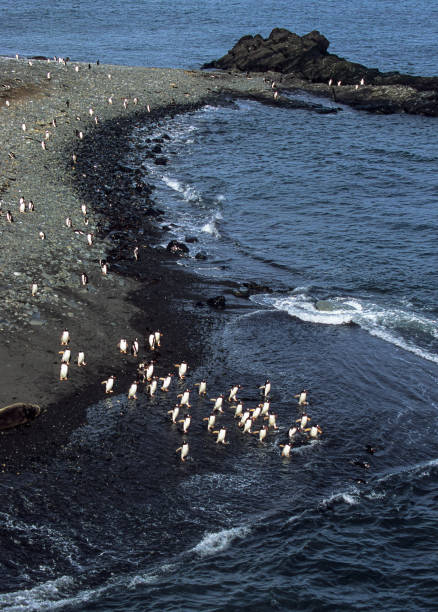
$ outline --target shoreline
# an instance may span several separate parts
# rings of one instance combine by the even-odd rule
[[[177,304],[195,304],[205,297],[206,279],[199,279],[173,265],[176,257],[150,245],[161,235],[155,219],[161,217],[150,197],[151,186],[136,180],[135,169],[126,166],[124,157],[129,149],[129,133],[135,123],[155,122],[169,115],[196,109],[225,95],[249,95],[256,89],[263,91],[268,87],[261,77],[257,79],[184,70],[138,68],[71,63],[66,66],[52,62],[2,59],[0,66],[2,88],[0,98],[0,131],[6,146],[0,155],[2,172],[0,234],[3,255],[0,276],[4,296],[0,318],[2,378],[0,407],[21,401],[38,404],[47,411],[32,423],[0,432],[0,472],[20,473],[52,458],[68,440],[72,432],[86,420],[86,407],[105,396],[101,382],[111,374],[117,375],[116,393],[125,393],[135,376],[137,359],[120,355],[116,345],[121,337],[140,339],[140,358],[151,358],[144,345],[146,331],[160,329],[164,334],[162,351],[158,358],[159,375],[172,370],[173,364],[185,358],[194,366],[202,360],[202,340],[194,322],[200,315]],[[59,382],[60,354],[59,338],[64,327],[70,330],[72,361],[80,350],[85,350],[86,368],[70,365],[69,380]],[[20,196],[35,203],[35,212],[19,213]],[[111,267],[108,276],[101,275],[98,260],[107,259]],[[140,246],[139,262],[134,261],[132,253],[134,243]],[[83,271],[90,277],[87,287],[81,286],[80,276]],[[87,205],[88,226],[84,224],[81,205]],[[38,294],[31,296],[31,282],[38,282]],[[6,223],[6,210],[12,211],[14,223]],[[86,232],[93,233],[93,245],[87,245]],[[209,311],[198,309],[206,319],[214,315]],[[65,226],[67,215],[72,218],[72,229]],[[46,239],[38,238],[41,230]]]

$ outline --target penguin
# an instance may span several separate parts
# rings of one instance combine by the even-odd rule
[[[112,105],[113,101],[112,100],[112,96],[110,96],[107,100],[109,105]]]
[[[21,128],[22,126],[22,131],[25,132],[26,130],[26,125],[23,121]]]
[[[175,364],[175,368],[176,366],[178,369],[178,375],[181,380],[184,379],[187,372],[188,367],[187,363],[183,361],[179,364]]]
[[[133,100],[134,105],[137,105],[138,103],[138,98],[136,97],[134,97]]]
[[[189,400],[190,391],[191,390],[187,389],[181,394],[179,394],[178,393],[177,398],[181,398],[180,403],[181,406],[186,405],[189,407],[190,407]]]
[[[41,146],[43,150],[46,150],[46,144],[45,140],[42,140],[41,142]]]
[[[137,391],[138,381],[134,381],[131,385],[128,391],[128,399],[137,399],[136,393]]]
[[[88,233],[87,236],[87,242],[89,246],[92,246],[93,242],[93,235],[92,233]]]
[[[155,339],[155,335],[154,333],[150,333],[148,338],[148,342],[150,350],[155,350],[156,341]]]
[[[139,381],[143,383],[146,381],[146,377],[145,368],[146,367],[144,362],[142,362],[138,364],[137,368],[137,372]]]
[[[75,72],[79,72],[79,66],[76,65],[75,68]]]
[[[61,340],[60,342],[61,346],[65,346],[69,344],[70,338],[70,337],[69,333],[67,329],[64,329],[61,336]]]
[[[155,342],[156,346],[160,347],[161,345],[161,338],[163,334],[158,330],[154,332],[155,340]]]
[[[244,403],[240,402],[235,406],[234,418],[238,418],[242,416],[243,408],[243,404]]]
[[[271,384],[269,380],[270,379],[267,379],[264,385],[260,386],[259,389],[262,390],[262,394],[265,398],[269,395],[271,388]]]
[[[365,82],[363,77],[360,81],[360,85],[363,86],[365,85]]]
[[[150,113],[151,111],[150,105],[148,104],[146,108],[147,108],[147,112]]]
[[[328,82],[328,86],[331,87],[333,83],[333,79],[330,78]]]
[[[213,412],[217,411],[221,413],[223,413],[222,407],[223,403],[223,395],[221,395],[216,398],[211,398],[210,402],[211,401],[214,401],[215,403],[213,408]]]
[[[94,112],[92,108],[89,108],[89,111],[88,111],[91,118],[93,116]]]
[[[89,281],[88,276],[84,271],[81,275],[81,282],[82,286],[86,286],[87,285]]]
[[[265,420],[268,420],[268,427],[272,427],[274,430],[278,430],[279,429],[276,423],[276,419],[277,415],[276,413],[270,413],[265,417]]]
[[[127,340],[124,338],[123,338],[119,341],[118,345],[120,352],[120,353],[125,354],[127,353]]]
[[[152,378],[154,369],[154,362],[152,361],[150,361],[145,371],[146,377],[146,378],[149,382]]]
[[[45,240],[46,236],[44,232],[42,231],[39,232],[39,237],[41,240]]]
[[[261,405],[260,403],[261,409],[261,416],[265,416],[269,413],[270,407],[270,401],[264,401]]]
[[[32,283],[31,290],[32,297],[36,295],[38,291],[38,287],[37,283]]]
[[[108,264],[105,260],[101,260],[100,263],[100,265],[101,271],[103,275],[107,275],[108,273]]]
[[[24,199],[25,198],[20,198],[19,207],[19,212],[21,213],[25,213],[26,211],[26,203]]]
[[[263,425],[260,430],[253,432],[252,433],[259,436],[259,442],[264,443],[265,440],[268,432],[268,427],[267,425]]]
[[[199,396],[205,396],[207,392],[207,382],[204,380],[200,381],[202,382],[196,383],[194,385],[199,387],[198,392]]]
[[[159,379],[163,381],[163,383],[161,387],[161,391],[168,392],[171,381],[173,374],[170,374],[170,373],[165,377],[163,377]]]
[[[138,261],[139,251],[139,247],[137,246],[135,247],[134,247],[133,251],[133,255],[135,260]]]
[[[303,431],[308,432],[309,432],[308,437],[310,439],[317,439],[322,433],[322,429],[318,426],[320,425],[314,425],[309,428],[307,428]]]
[[[131,346],[131,352],[132,356],[137,357],[138,355],[139,350],[139,346],[138,339],[136,338],[132,341]]]
[[[179,414],[180,408],[180,407],[177,403],[173,409],[168,411],[168,415],[169,413],[171,416],[172,423],[176,424],[177,422],[177,418]]]
[[[77,364],[79,367],[86,366],[85,357],[85,355],[83,351],[79,351],[78,353],[77,360]]]
[[[12,214],[9,209],[8,211],[7,209],[6,218],[9,223],[13,223],[14,221]]]
[[[300,429],[304,430],[306,426],[311,419],[306,413],[303,413],[301,417],[295,421],[300,423]]]
[[[282,448],[281,456],[287,458],[291,457],[290,456],[291,448],[291,444],[289,443],[284,443],[286,444],[282,444],[278,445]]]
[[[177,448],[175,452],[178,453],[180,450],[180,457],[182,462],[185,462],[185,458],[188,456],[189,450],[189,445],[187,441],[184,441],[181,447]]]
[[[261,414],[261,405],[259,404],[256,408],[252,409],[250,409],[250,412],[252,412],[252,416],[253,420],[256,420]]]
[[[105,384],[105,393],[108,394],[113,393],[113,388],[114,384],[115,376],[111,375],[107,380],[102,381],[101,385],[102,384]]]
[[[183,424],[182,427],[183,433],[185,434],[187,433],[191,423],[191,416],[188,414],[186,414],[184,418],[184,419],[177,421]]]
[[[250,414],[249,410],[246,410],[241,416],[240,420],[238,424],[239,427],[243,427],[244,426],[246,421],[250,418]]]
[[[155,394],[157,387],[158,382],[157,377],[153,377],[150,382],[147,386],[147,389],[150,396],[151,398]]]
[[[365,449],[368,453],[372,455],[378,450],[377,448],[372,446],[368,444],[367,444],[365,448]]]
[[[76,164],[77,160],[77,156],[74,152],[72,155],[72,158],[73,164]]]
[[[291,426],[288,431],[288,439],[292,441],[298,433],[299,429],[295,426]]]
[[[277,100],[278,98],[278,91],[275,91],[273,95],[274,100]]]
[[[337,85],[339,88],[342,84],[342,81],[340,80],[337,81]]]
[[[295,398],[299,398],[298,402],[298,406],[304,406],[308,405],[307,396],[308,390],[304,389],[301,393],[294,395]]]
[[[227,432],[226,427],[222,427],[217,431],[213,431],[214,434],[217,434],[216,444],[218,444],[220,443],[225,445],[228,444],[228,443],[225,438],[226,438],[226,434]]]
[[[203,421],[208,421],[207,424],[207,429],[210,433],[213,429],[215,424],[216,417],[215,413],[213,413],[208,417],[203,418]]]
[[[61,381],[69,379],[68,378],[68,364],[66,363],[62,363],[61,365],[60,372],[60,376],[59,380]]]
[[[236,385],[232,386],[229,393],[228,400],[229,402],[236,401],[237,401],[237,396],[236,398],[237,393],[241,387],[240,385]]]
[[[66,349],[58,352],[62,355],[61,362],[62,363],[70,364],[71,354],[71,350],[68,348]]]
[[[34,212],[35,210],[35,206],[33,201],[31,200],[29,200],[28,205],[28,212]]]
[[[69,228],[73,227],[72,226],[72,221],[70,217],[67,217],[65,220],[65,225]]]
[[[245,420],[243,427],[243,433],[250,433],[248,434],[254,433],[251,431],[252,423],[253,425],[253,420],[250,418],[249,418]]]

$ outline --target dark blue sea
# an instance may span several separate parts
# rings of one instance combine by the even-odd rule
[[[279,109],[241,100],[225,106],[211,106],[149,126],[133,126],[130,160],[143,164],[146,180],[155,185],[154,198],[165,214],[163,240],[192,238],[191,255],[178,265],[225,288],[251,282],[263,288],[245,301],[226,296],[233,306],[220,317],[207,338],[211,359],[189,377],[189,384],[207,378],[209,398],[228,391],[232,383],[241,383],[244,405],[256,406],[259,386],[272,380],[271,402],[280,430],[268,434],[265,445],[237,431],[230,408],[220,419],[229,426],[230,445],[218,447],[200,419],[210,414],[211,402],[193,397],[190,460],[180,465],[174,452],[182,437],[163,417],[163,400],[139,399],[128,422],[122,417],[127,396],[118,396],[89,407],[87,425],[75,432],[65,455],[42,476],[5,477],[0,484],[0,610],[60,610],[97,611],[372,610],[421,611],[438,609],[438,274],[438,166],[437,119],[417,116],[367,114],[344,107],[337,114],[321,115],[305,110]],[[273,27],[284,27],[301,35],[316,28],[330,40],[331,52],[374,68],[426,75],[437,74],[438,6],[426,1],[223,1],[29,2],[3,2],[0,10],[0,55],[63,55],[79,60],[149,66],[193,68],[223,55],[245,33],[268,35]],[[290,424],[300,415],[294,396],[304,388],[310,389],[308,413],[324,432],[317,441],[293,446],[290,458],[280,457]],[[142,157],[146,139],[168,133],[163,152],[170,162],[163,168]],[[123,475],[115,469],[110,488],[102,471],[109,454],[131,459]],[[75,456],[80,474],[72,474],[67,457]],[[377,449],[373,456],[365,450],[368,444]],[[202,250],[205,260],[193,257]]]

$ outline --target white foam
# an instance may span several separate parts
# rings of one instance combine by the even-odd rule
[[[168,187],[177,192],[182,194],[183,198],[186,202],[199,202],[203,199],[200,194],[193,185],[186,184],[182,183],[182,182],[175,178],[170,177],[167,175],[163,175],[162,180]]]
[[[240,526],[214,533],[207,533],[197,545],[191,551],[202,557],[213,555],[224,550],[229,547],[232,542],[237,539],[244,539],[250,532],[250,528],[247,526]]]
[[[348,505],[356,505],[360,502],[360,498],[357,494],[355,495],[351,492],[341,492],[337,493],[334,493],[327,498],[325,498],[321,501],[320,505],[325,508],[337,502],[342,502]]]
[[[325,306],[321,303],[322,310],[316,307],[318,302],[304,291],[287,296],[275,296],[268,294],[261,294],[250,297],[253,301],[285,312],[301,320],[318,324],[335,325],[354,323],[360,326],[371,334],[425,359],[438,363],[438,356],[406,339],[402,335],[403,330],[415,330],[427,337],[438,338],[438,320],[430,319],[420,314],[393,306],[385,306],[349,297],[334,297],[327,300]]]

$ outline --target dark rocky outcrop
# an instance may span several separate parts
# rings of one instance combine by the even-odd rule
[[[226,305],[226,301],[224,295],[220,295],[207,299],[207,304],[212,307],[216,309],[221,310],[225,309]]]
[[[361,64],[352,62],[328,52],[329,41],[316,30],[301,37],[285,29],[275,28],[266,40],[260,35],[249,35],[242,37],[224,57],[206,64],[202,68],[210,68],[251,72],[275,72],[278,76],[277,85],[280,89],[290,87],[292,79],[296,88],[298,79],[304,82],[300,88],[306,90],[306,84],[324,84],[326,91],[316,93],[331,94],[335,100],[365,110],[384,113],[401,112],[438,116],[438,77],[426,77],[407,75],[396,72],[381,73],[377,68],[369,68]],[[330,79],[334,85],[327,90]],[[363,79],[365,87],[360,85]]]
[[[171,240],[168,244],[166,248],[167,251],[175,255],[182,257],[182,256],[186,256],[189,252],[189,248],[182,242],[180,242],[176,240]]]

